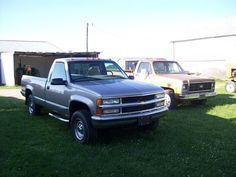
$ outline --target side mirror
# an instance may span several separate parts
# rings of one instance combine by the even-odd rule
[[[190,72],[188,71],[184,71],[184,73],[190,75]]]
[[[67,85],[67,81],[66,81],[61,78],[54,78],[56,79],[52,79],[51,84],[52,85]]]
[[[130,76],[132,75],[128,76],[129,79],[134,80],[134,76]]]
[[[191,73],[190,71],[185,71],[185,74],[189,75],[193,75],[195,73]]]

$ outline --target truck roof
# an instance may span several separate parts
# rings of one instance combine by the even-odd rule
[[[143,58],[135,57],[137,58],[134,57],[132,58],[124,58],[125,61],[174,61],[172,60],[168,60],[164,58]]]
[[[72,61],[102,61],[100,60],[105,61],[106,60],[107,61],[112,59],[107,59],[93,58],[88,58],[84,57],[86,58],[77,57],[73,57],[71,58],[58,58],[54,61],[61,61],[59,60],[63,61],[61,60],[69,62]]]
[[[143,58],[145,59],[140,59],[142,60],[155,61],[170,61],[164,58]]]

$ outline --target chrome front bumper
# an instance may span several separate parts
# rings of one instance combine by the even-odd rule
[[[216,96],[216,92],[206,92],[202,93],[194,93],[183,95],[179,95],[179,99],[182,100],[186,100],[197,99],[201,100],[202,99],[207,99],[205,98]]]
[[[99,128],[115,126],[119,125],[134,124],[138,122],[138,119],[150,119],[154,121],[155,120],[165,115],[166,111],[168,111],[168,107],[167,109],[165,106],[162,107],[146,111],[142,111],[130,113],[122,114],[123,113],[111,115],[113,114],[98,116],[93,116],[91,117],[93,126]]]

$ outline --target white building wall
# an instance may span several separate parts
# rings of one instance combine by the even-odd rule
[[[235,51],[236,47],[236,35],[235,37],[221,38],[216,38],[200,40],[183,42],[175,43],[175,57],[178,58],[180,57],[185,60],[191,59],[192,60],[210,60],[208,59],[215,60],[230,59],[234,57],[235,59],[236,53]]]
[[[14,53],[0,53],[1,57],[0,56],[1,60],[1,77],[2,83],[8,86],[13,86],[15,85],[14,68]]]
[[[219,38],[215,38],[200,40],[182,42],[178,42],[174,44],[174,58],[181,63],[182,63],[183,67],[187,70],[195,72],[201,72],[210,68],[214,68],[218,70],[225,70],[225,66],[227,62],[228,61],[232,61],[236,62],[236,35],[231,37]]]

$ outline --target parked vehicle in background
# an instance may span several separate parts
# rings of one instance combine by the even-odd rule
[[[178,103],[185,101],[191,101],[192,104],[202,104],[206,102],[208,98],[216,95],[215,90],[215,79],[209,79],[187,74],[179,64],[178,62],[155,58],[156,59],[135,59],[130,60],[126,60],[124,64],[126,69],[131,69],[133,73],[135,80],[141,81],[149,83],[155,84],[162,87],[165,91],[165,104],[170,110],[177,106]]]
[[[225,90],[228,92],[232,93],[236,92],[236,63],[229,63],[228,65],[227,63],[226,70],[226,81]]]
[[[96,137],[97,129],[114,126],[134,124],[140,126],[152,127],[158,125],[159,119],[169,109],[164,106],[164,90],[157,86],[132,80],[128,77],[118,64],[110,60],[92,59],[65,58],[55,60],[50,70],[47,78],[43,78],[31,76],[23,75],[21,82],[22,86],[22,95],[25,96],[25,104],[30,115],[37,115],[40,111],[41,107],[47,107],[51,112],[49,115],[60,120],[70,123],[71,128],[74,138],[81,143],[91,143]]]

